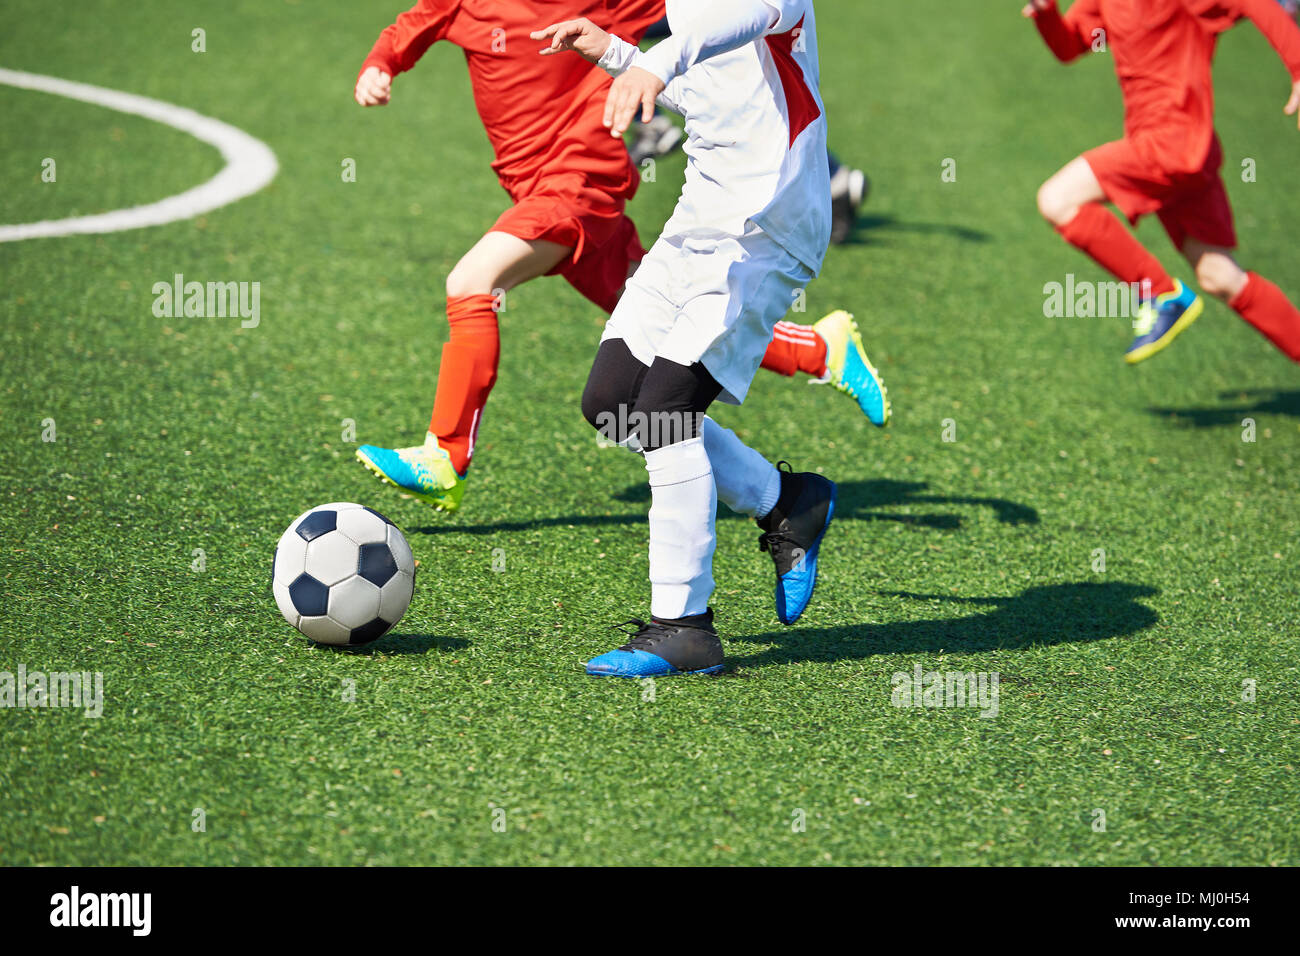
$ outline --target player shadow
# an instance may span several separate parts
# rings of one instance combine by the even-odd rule
[[[892,522],[918,528],[948,531],[959,530],[963,524],[962,515],[941,513],[899,514],[879,510],[893,506],[935,505],[978,507],[989,508],[1000,523],[1011,525],[1032,525],[1040,522],[1039,513],[1032,507],[1002,498],[956,495],[927,494],[929,483],[881,479],[837,482],[836,520],[848,520]],[[412,533],[431,535],[453,533],[479,535],[532,530],[544,527],[638,525],[646,521],[643,513],[612,515],[574,515],[476,525],[434,525],[411,528]],[[611,496],[613,500],[626,503],[649,504],[650,493],[647,483],[636,482]],[[719,520],[747,518],[723,506],[718,509]]]
[[[1189,407],[1185,408],[1149,407],[1148,412],[1175,422],[1184,423],[1192,427],[1212,427],[1229,426],[1242,427],[1242,418],[1257,415],[1283,415],[1300,418],[1300,390],[1262,389],[1247,389],[1219,392],[1218,399],[1238,399],[1238,404],[1218,407]]]
[[[440,636],[431,634],[389,633],[372,643],[355,649],[360,654],[380,653],[388,655],[399,654],[425,654],[432,650],[442,652],[465,649],[470,646],[470,641],[464,638]]]
[[[735,639],[731,641],[775,645],[748,656],[729,656],[731,670],[805,661],[831,661],[866,658],[881,654],[932,653],[974,653],[1067,643],[1081,643],[1134,634],[1158,622],[1158,615],[1137,600],[1158,595],[1157,587],[1121,582],[1076,582],[1029,587],[1016,596],[973,598],[892,591],[878,593],[915,600],[944,601],[992,609],[965,617],[814,628],[794,627]]]
[[[533,530],[550,527],[602,527],[624,525],[643,525],[647,519],[644,513],[637,514],[603,515],[573,515],[550,518],[471,525],[429,525],[407,529],[412,533],[434,536],[444,534],[465,534],[477,536]]]
[[[886,214],[872,214],[858,216],[849,235],[840,245],[869,245],[875,243],[879,234],[891,231],[927,235],[944,235],[966,242],[984,243],[990,240],[990,234],[978,229],[947,223],[901,221],[894,216]]]
[[[962,525],[962,516],[957,514],[929,513],[921,514],[897,514],[878,510],[886,507],[924,505],[988,507],[999,522],[1012,525],[1037,524],[1040,520],[1038,512],[1032,507],[1005,499],[975,496],[928,494],[929,483],[886,479],[837,482],[836,520],[885,521],[940,530],[958,530]],[[637,483],[614,495],[615,500],[649,503],[649,489],[646,483]],[[718,509],[719,517],[741,517],[723,506]]]
[[[927,494],[929,483],[878,479],[838,482],[837,520],[886,521],[914,527],[942,530],[959,530],[964,520],[961,515],[937,513],[897,514],[879,510],[886,507],[926,504],[983,507],[989,508],[1000,523],[1012,525],[1032,525],[1040,522],[1039,513],[1032,507],[1002,498],[956,495]],[[412,528],[413,533],[428,534],[453,533],[484,534],[530,530],[543,527],[641,524],[646,519],[642,513],[617,515],[577,515],[480,525],[438,525]],[[650,493],[647,483],[637,482],[612,495],[613,500],[628,503],[648,504]],[[745,517],[724,507],[718,509],[718,519],[736,519]]]

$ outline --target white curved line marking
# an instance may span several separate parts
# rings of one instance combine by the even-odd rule
[[[196,187],[154,203],[120,209],[101,214],[0,226],[0,242],[75,234],[105,233],[152,226],[188,219],[246,197],[268,185],[279,168],[272,150],[264,143],[230,125],[182,107],[137,95],[48,76],[0,68],[0,84],[67,97],[153,120],[183,131],[219,150],[226,164],[213,178]]]

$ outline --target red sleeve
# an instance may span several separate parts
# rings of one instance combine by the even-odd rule
[[[639,43],[647,29],[653,24],[665,16],[665,0],[607,0],[607,5],[603,13],[605,22],[598,22],[594,12],[587,14],[604,29],[633,44]]]
[[[459,0],[419,0],[414,7],[398,16],[396,22],[384,29],[363,64],[358,76],[371,66],[376,66],[393,76],[411,69],[432,44],[445,36],[447,28],[459,5]]]
[[[1094,31],[1102,28],[1099,5],[1099,0],[1076,0],[1065,15],[1061,15],[1055,1],[1046,10],[1035,12],[1034,21],[1044,41],[1061,62],[1070,62],[1085,53],[1090,52]]]
[[[1216,35],[1223,33],[1232,28],[1243,15],[1233,8],[1233,4],[1225,3],[1221,0],[1183,0],[1184,6],[1197,17],[1203,27]]]
[[[1277,53],[1287,67],[1293,82],[1300,81],[1300,28],[1276,0],[1217,0],[1212,6],[1219,8],[1235,18],[1247,17],[1253,22]],[[1213,15],[1212,11],[1206,11],[1202,16]]]

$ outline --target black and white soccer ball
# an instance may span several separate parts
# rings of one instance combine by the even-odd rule
[[[315,643],[340,646],[364,645],[379,638],[401,619],[412,599],[415,567],[412,551],[399,529],[384,516],[367,507],[352,503],[331,503],[314,508],[294,520],[278,541],[273,566],[273,592],[277,605],[287,621]]]

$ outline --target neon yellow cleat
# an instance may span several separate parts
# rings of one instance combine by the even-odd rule
[[[1174,279],[1175,290],[1157,296],[1154,302],[1146,302],[1142,304],[1132,325],[1137,335],[1124,356],[1127,364],[1136,364],[1156,354],[1165,348],[1200,316],[1203,310],[1203,300],[1179,280]]]
[[[869,361],[856,323],[851,313],[837,309],[815,323],[813,328],[827,343],[827,373],[822,379],[813,380],[818,384],[828,384],[855,399],[860,408],[874,425],[883,426],[889,422],[891,409],[886,388],[877,370]]]
[[[398,449],[388,449],[370,445],[361,445],[355,455],[361,463],[382,480],[427,503],[439,511],[454,512],[459,508],[464,492],[466,478],[456,472],[446,451],[441,448],[435,435],[428,433],[424,445]]]

